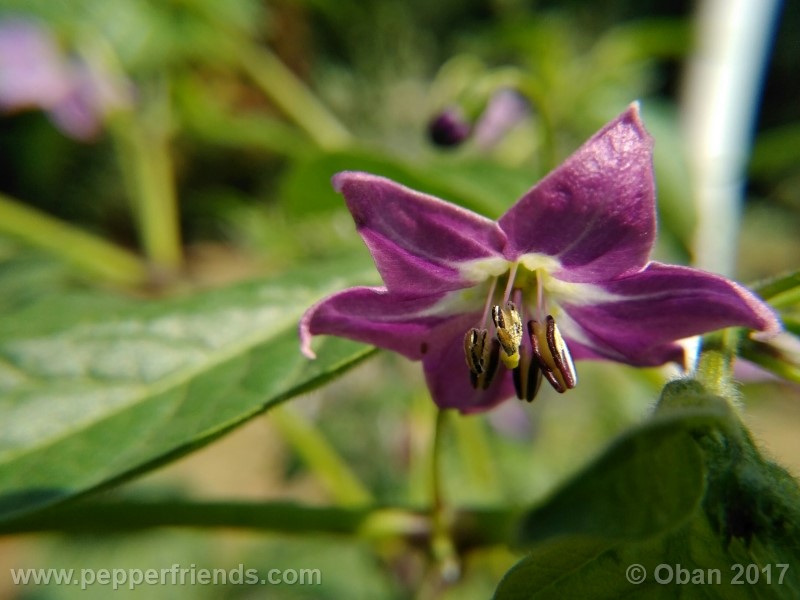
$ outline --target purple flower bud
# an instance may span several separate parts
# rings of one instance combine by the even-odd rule
[[[443,147],[452,147],[460,145],[470,134],[471,127],[464,117],[460,109],[456,107],[451,107],[446,109],[432,120],[429,124],[428,129],[430,138],[435,145]]]

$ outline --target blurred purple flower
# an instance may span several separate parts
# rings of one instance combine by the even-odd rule
[[[34,22],[16,19],[0,22],[0,110],[7,112],[26,109],[40,109],[46,111],[57,126],[69,136],[82,140],[90,140],[99,133],[103,120],[110,112],[127,104],[128,100],[124,83],[96,65],[90,65],[77,59],[70,59],[63,55],[49,31]]]
[[[781,327],[773,311],[750,291],[722,277],[686,267],[649,262],[656,230],[651,138],[641,124],[635,104],[599,132],[519,200],[496,222],[454,205],[367,173],[344,172],[334,176],[334,187],[343,194],[360,233],[371,252],[386,287],[355,287],[332,295],[308,309],[300,323],[301,349],[312,358],[311,337],[318,334],[331,334],[373,344],[422,361],[431,395],[439,406],[473,413],[486,410],[513,395],[532,401],[543,377],[561,393],[578,383],[571,359],[605,359],[638,366],[655,366],[671,361],[684,363],[683,338],[737,324],[775,334]]]
[[[474,139],[477,146],[483,150],[489,150],[497,144],[514,128],[531,115],[530,103],[519,93],[513,89],[502,88],[493,93],[474,125],[467,118],[458,106],[452,106],[445,109],[431,120],[428,126],[428,133],[434,144],[443,147],[452,147],[460,145],[470,137]]]
[[[480,148],[489,149],[496,145],[507,134],[531,114],[531,108],[529,102],[517,91],[510,89],[500,89],[492,95],[484,111],[475,126],[473,134],[476,143]]]

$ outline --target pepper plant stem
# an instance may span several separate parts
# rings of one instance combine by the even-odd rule
[[[154,267],[170,272],[178,270],[183,262],[179,221],[179,213],[167,125],[163,122],[155,123],[145,117],[137,118],[131,113],[118,114],[111,124],[123,173],[137,216],[139,233],[144,252]],[[156,102],[167,103],[167,98],[161,98]],[[158,110],[167,110],[163,106]]]
[[[269,418],[284,438],[297,453],[311,470],[323,483],[330,492],[337,503],[343,506],[363,506],[374,501],[369,491],[316,427],[296,411],[289,407],[277,407],[270,412]]]
[[[87,272],[114,283],[132,287],[139,286],[147,282],[149,275],[148,270],[142,260],[132,253],[100,238],[41,212],[3,194],[0,194],[0,231],[51,252]]]
[[[282,112],[291,119],[301,128],[324,150],[335,150],[346,146],[350,141],[350,134],[339,121],[316,97],[294,73],[288,68],[268,49],[245,42],[234,41],[232,47],[241,67]]]

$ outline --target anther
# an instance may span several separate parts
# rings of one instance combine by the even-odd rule
[[[523,331],[521,319],[514,302],[508,301],[505,310],[498,305],[492,306],[492,318],[497,331],[497,338],[503,351],[500,356],[501,359],[507,368],[512,369],[516,368],[519,364],[520,356],[519,352],[522,341],[522,337]]]
[[[528,322],[528,330],[530,337],[534,356],[544,376],[556,391],[561,393],[576,386],[577,382],[577,376],[573,360],[566,344],[560,333],[553,317],[548,314],[545,325],[535,320]]]
[[[487,330],[471,328],[465,336],[464,344],[466,361],[470,371],[470,380],[473,388],[487,389],[493,380],[499,366],[500,344],[496,339],[492,338],[487,342]]]
[[[481,375],[484,371],[484,360],[483,356],[485,343],[487,334],[487,329],[480,330],[476,328],[472,328],[465,334],[464,345],[465,357],[468,366],[471,372],[476,375]]]
[[[512,372],[512,376],[517,396],[521,400],[532,402],[537,394],[542,382],[542,371],[539,366],[538,361],[529,356],[523,346],[520,350],[520,364]]]

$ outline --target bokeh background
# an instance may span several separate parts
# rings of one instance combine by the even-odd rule
[[[143,258],[151,268],[145,276],[102,268],[31,223],[0,216],[0,312],[10,312],[38,298],[85,287],[142,298],[189,294],[246,279],[266,278],[309,262],[341,256],[370,261],[340,198],[329,186],[330,175],[341,169],[361,169],[386,175],[493,217],[500,215],[521,193],[633,100],[640,100],[645,123],[655,137],[660,226],[657,259],[716,268],[747,284],[797,268],[800,255],[800,3],[769,7],[758,37],[739,40],[756,66],[745,87],[738,145],[730,148],[728,204],[717,230],[697,180],[703,176],[702,119],[726,109],[709,93],[704,110],[693,103],[700,80],[691,72],[723,31],[707,28],[700,16],[714,2],[689,1],[379,0],[0,0],[0,192],[4,201],[24,206]],[[8,567],[161,568],[176,563],[201,567],[320,568],[322,587],[148,587],[138,593],[149,598],[342,598],[408,598],[427,593],[424,555],[406,547],[321,537],[302,539],[229,531],[167,531],[110,536],[20,536],[0,539],[0,598],[106,598],[106,588],[13,587]],[[538,501],[593,457],[612,437],[648,413],[668,372],[582,363],[580,388],[563,397],[546,389],[531,407],[510,402],[491,414],[450,421],[445,441],[446,495],[456,504],[487,506],[502,501],[523,505]],[[382,504],[424,505],[428,498],[428,467],[434,415],[418,366],[381,353],[331,385],[295,400],[287,407],[333,446]],[[267,413],[199,452],[106,494],[259,500],[282,498],[323,505],[331,501],[331,491],[287,423]],[[800,477],[800,394],[797,387],[752,371],[742,372],[743,416],[767,453]],[[503,547],[470,555],[462,581],[436,597],[485,599],[517,557]],[[504,90],[513,90],[523,109],[488,139],[477,134],[487,106]],[[430,123],[448,109],[476,128],[461,143],[445,147],[431,141]],[[32,32],[51,52],[21,54]],[[70,92],[50,90],[56,79]]]

